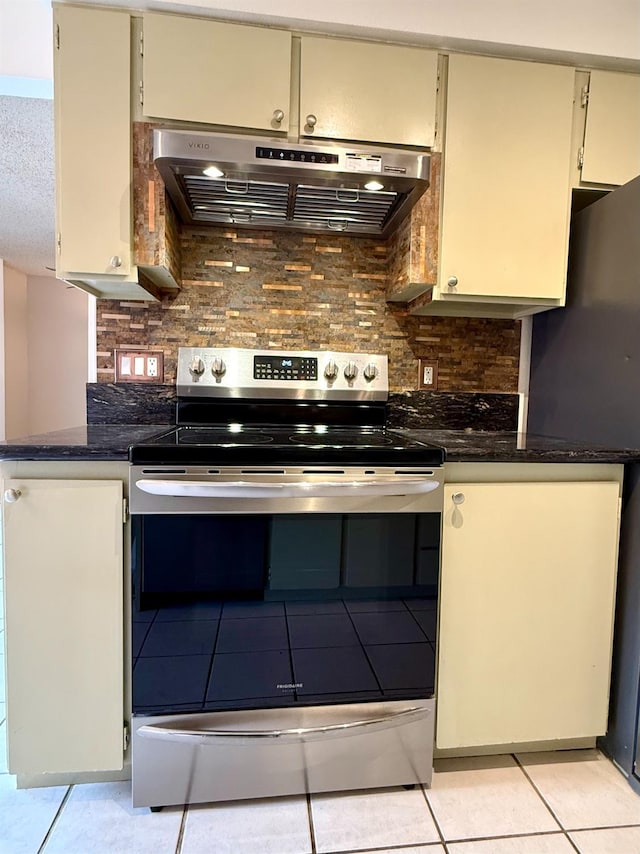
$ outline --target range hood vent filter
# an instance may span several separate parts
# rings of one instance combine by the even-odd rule
[[[430,159],[428,153],[348,146],[334,143],[315,144],[304,141],[294,144],[252,137],[164,130],[155,130],[154,135],[154,161],[185,224],[238,225],[266,228],[285,228],[301,231],[328,231],[385,237],[394,230],[428,186]],[[223,177],[207,177],[203,170],[214,165],[223,172]],[[373,178],[384,186],[383,190],[369,190],[364,186]]]
[[[185,199],[189,207],[192,222],[217,224],[248,223],[260,218],[268,222],[277,221],[284,223],[287,217],[289,190],[288,184],[281,184],[251,181],[241,181],[217,178],[213,179],[202,175],[183,175],[179,179]]]

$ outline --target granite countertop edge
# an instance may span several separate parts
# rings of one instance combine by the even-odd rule
[[[640,462],[640,448],[611,448],[585,442],[578,442],[565,439],[503,431],[485,431],[416,429],[393,429],[416,440],[446,448],[446,462],[528,462],[625,463]],[[7,441],[0,443],[0,460],[61,461],[127,461],[129,446],[149,439],[171,428],[171,424],[143,425],[123,425],[90,425]]]
[[[172,428],[172,424],[142,425],[116,424],[118,425],[87,425],[0,442],[0,461],[18,460],[25,461],[128,461],[128,450],[130,445],[142,442]]]

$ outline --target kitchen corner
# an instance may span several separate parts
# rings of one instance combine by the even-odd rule
[[[621,143],[640,129],[640,75],[605,56],[603,71],[584,54],[520,48],[462,39],[451,44],[333,25],[320,35],[284,18],[243,22],[61,1],[54,4],[56,102],[56,276],[94,295],[85,424],[0,442],[6,638],[8,768],[20,790],[108,782],[149,829],[176,824],[176,852],[200,821],[240,814],[249,802],[301,811],[311,834],[291,851],[395,850],[482,851],[484,807],[456,776],[460,767],[491,779],[506,820],[497,822],[515,852],[522,835],[579,848],[567,831],[585,832],[545,802],[545,764],[603,766],[597,747],[616,758],[634,711],[621,697],[631,668],[620,673],[637,575],[627,554],[640,458],[640,439],[603,432],[579,439],[567,389],[578,390],[571,360],[555,365],[546,332],[574,309],[572,286],[580,213],[627,192],[640,160]],[[331,839],[323,825],[358,824],[374,802],[402,797],[429,807],[429,826],[413,811],[400,836]],[[509,802],[524,778],[544,804],[529,805],[515,824]],[[447,827],[447,785],[470,817],[460,834]],[[610,768],[633,814],[636,767]],[[540,367],[565,385],[537,399]],[[288,850],[280,826],[254,850]],[[39,850],[55,844],[57,815]],[[72,792],[59,807],[61,828],[74,798]],[[527,385],[533,328],[532,397]]]

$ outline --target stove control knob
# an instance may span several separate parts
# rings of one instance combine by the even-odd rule
[[[220,358],[214,358],[211,365],[211,371],[214,377],[218,379],[224,375],[226,371],[226,366],[224,361]]]
[[[357,365],[352,361],[347,363],[344,369],[344,376],[347,381],[351,382],[356,378],[358,371]]]
[[[378,368],[372,363],[368,363],[364,369],[363,374],[366,381],[369,382],[373,381],[378,375]]]
[[[334,381],[338,376],[339,371],[336,362],[331,359],[326,365],[324,371],[324,375],[326,379],[330,381]]]
[[[203,360],[200,358],[194,358],[191,362],[189,366],[189,370],[191,374],[195,377],[200,376],[205,372],[205,366]]]

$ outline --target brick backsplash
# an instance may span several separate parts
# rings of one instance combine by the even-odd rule
[[[438,388],[443,391],[485,391],[512,392],[517,391],[520,321],[469,318],[409,317],[405,305],[385,301],[388,275],[388,246],[379,239],[352,238],[338,235],[311,236],[295,232],[183,227],[181,233],[182,291],[157,303],[97,300],[97,339],[98,381],[109,382],[114,380],[113,350],[117,347],[163,349],[165,356],[165,383],[174,382],[178,346],[235,347],[294,350],[307,349],[329,349],[384,353],[389,355],[391,391],[417,389],[417,358],[439,359]]]

